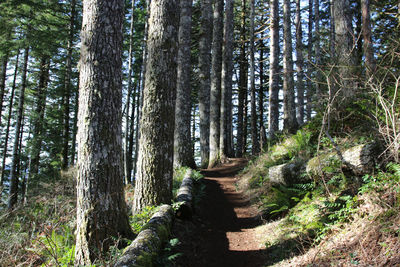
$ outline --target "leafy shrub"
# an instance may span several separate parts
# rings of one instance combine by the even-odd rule
[[[146,206],[141,213],[137,214],[134,215],[130,217],[130,224],[135,234],[138,234],[146,223],[150,220],[153,215],[153,214],[157,212],[157,207],[155,206]]]

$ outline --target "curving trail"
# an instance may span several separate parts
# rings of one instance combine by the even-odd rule
[[[235,174],[243,168],[247,163],[245,159],[230,159],[230,162],[212,169],[202,170],[204,177],[205,193],[196,211],[196,214],[192,222],[177,222],[174,231],[181,244],[178,249],[183,254],[176,263],[177,266],[203,267],[220,266],[218,267],[230,266],[244,267],[247,266],[263,266],[263,246],[257,242],[254,236],[254,228],[261,223],[258,218],[256,209],[252,208],[247,200],[242,194],[236,190],[235,183],[236,179]]]

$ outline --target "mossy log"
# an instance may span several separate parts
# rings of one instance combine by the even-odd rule
[[[162,205],[156,213],[152,217],[149,222],[145,225],[131,245],[126,248],[121,257],[115,264],[114,267],[135,267],[153,266],[152,261],[159,251],[162,245],[169,237],[172,225],[174,214],[172,207],[169,205]]]
[[[363,144],[355,146],[346,150],[342,153],[343,159],[343,168],[349,168],[357,175],[361,175],[366,174],[372,171],[374,167],[378,153],[378,148],[377,144],[373,143]],[[321,155],[313,158],[307,163],[306,170],[309,175],[313,177],[321,175],[321,171],[324,167],[331,166],[336,162],[340,161],[340,159],[336,153],[332,152],[330,153]]]
[[[193,210],[192,205],[192,195],[193,181],[191,175],[192,175],[192,171],[190,168],[186,173],[177,194],[177,198],[176,199],[178,203],[180,203],[179,207],[176,212],[176,217],[182,219],[191,219],[192,217]]]
[[[347,164],[352,170],[355,174],[359,175],[363,175],[371,172],[375,166],[376,160],[379,154],[379,146],[375,143],[371,143],[369,144],[364,144],[353,147],[347,150],[343,153],[343,157]]]
[[[268,173],[269,177],[269,181],[273,184],[292,185],[292,184],[301,183],[305,182],[303,177],[301,177],[302,170],[305,168],[305,162],[301,160],[297,160],[292,162],[270,167]]]

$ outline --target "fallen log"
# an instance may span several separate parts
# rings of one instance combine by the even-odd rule
[[[301,183],[307,182],[308,179],[301,176],[301,172],[305,167],[305,162],[301,160],[295,160],[295,161],[279,165],[273,166],[269,168],[268,173],[269,181],[273,184],[281,184],[286,186]]]
[[[342,154],[342,158],[341,160],[337,154],[333,152],[329,153],[320,155],[311,159],[307,164],[306,168],[306,172],[312,177],[316,177],[320,176],[323,169],[328,166],[332,166],[335,161],[338,162],[343,161],[344,168],[351,169],[352,172],[357,175],[362,175],[370,173],[373,169],[376,163],[379,153],[379,146],[375,143],[370,143],[366,144],[361,144],[345,150]]]
[[[171,230],[174,214],[172,207],[169,205],[162,205],[156,213],[152,217],[149,222],[145,225],[136,238],[125,250],[119,260],[115,263],[114,267],[126,267],[153,266],[152,262],[162,246],[163,242],[167,241]]]
[[[178,207],[175,214],[177,218],[182,219],[189,219],[189,221],[192,217],[193,212],[192,203],[192,190],[193,186],[192,171],[193,170],[189,169],[188,170],[185,174],[180,187],[178,191],[176,199],[178,204]]]

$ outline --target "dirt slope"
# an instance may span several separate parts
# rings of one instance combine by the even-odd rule
[[[245,159],[231,159],[230,162],[212,169],[202,170],[205,177],[204,181],[205,187],[205,194],[197,208],[195,216],[191,222],[185,222],[177,221],[174,230],[174,234],[181,242],[178,250],[184,254],[176,262],[177,266],[205,267],[214,266],[255,266],[263,266],[263,247],[256,240],[254,236],[254,227],[260,224],[256,210],[248,202],[241,193],[236,191],[235,182],[235,174],[246,165]]]

